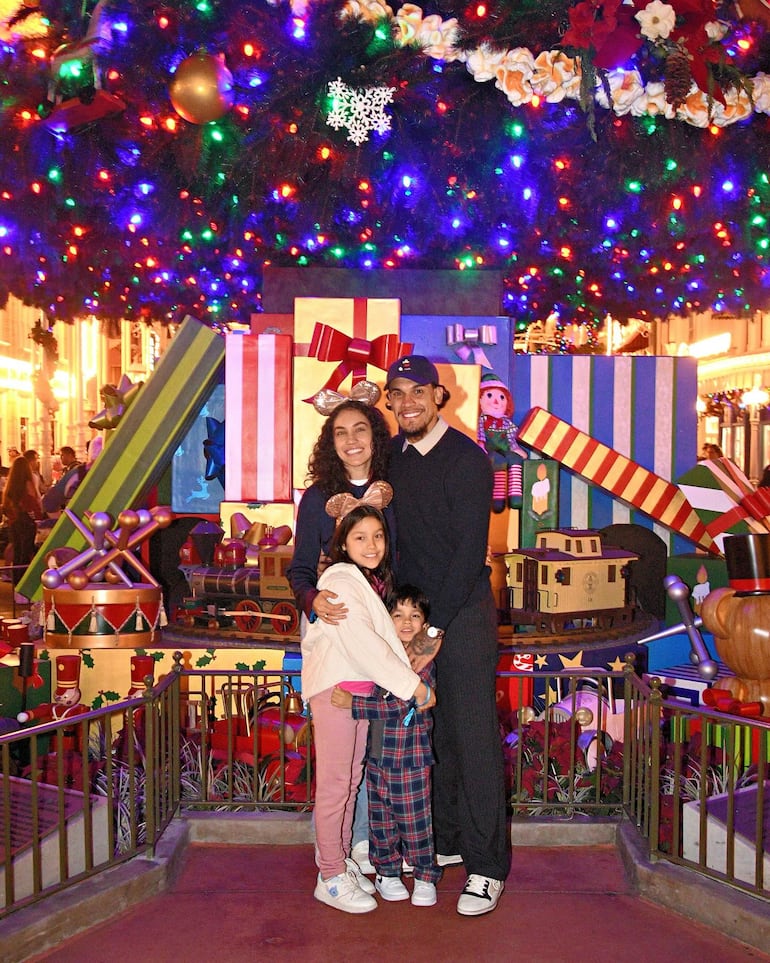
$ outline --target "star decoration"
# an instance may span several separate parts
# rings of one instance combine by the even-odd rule
[[[89,427],[97,429],[112,429],[116,427],[143,385],[143,382],[133,383],[127,375],[123,374],[117,386],[110,384],[104,385],[100,392],[105,408],[100,412],[88,423]]]
[[[611,671],[618,672],[623,670],[625,666],[625,661],[620,656],[616,656],[614,660],[608,663],[608,666]]]
[[[564,669],[573,669],[583,667],[583,650],[581,650],[571,659],[566,656],[559,654],[559,658],[561,661]]]
[[[348,128],[348,139],[358,146],[367,140],[372,130],[382,134],[391,129],[391,118],[383,111],[386,105],[392,102],[396,87],[377,87],[351,88],[338,78],[328,84],[328,93],[332,100],[332,107],[327,116],[327,124],[335,129]]]
[[[218,479],[224,489],[225,481],[225,422],[211,417],[206,418],[207,437],[203,444],[204,454],[206,459],[205,476],[206,480]]]

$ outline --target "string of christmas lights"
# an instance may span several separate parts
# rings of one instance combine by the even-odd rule
[[[574,61],[577,48],[559,45],[575,23],[579,3],[559,0],[391,6],[372,0],[274,2],[105,0],[95,5],[67,0],[0,2],[0,56],[5,79],[0,118],[0,303],[10,292],[54,320],[93,314],[108,321],[141,318],[175,321],[188,312],[214,323],[245,320],[260,307],[260,280],[265,264],[372,268],[427,267],[503,271],[505,311],[523,325],[557,310],[563,325],[584,324],[592,337],[605,315],[644,318],[709,308],[739,313],[770,307],[768,204],[770,200],[770,119],[759,110],[746,111],[743,122],[719,126],[720,96],[746,104],[747,91],[735,77],[757,79],[770,68],[770,43],[766,23],[740,19],[733,3],[686,0],[701,20],[678,23],[683,36],[714,21],[727,26],[717,45],[729,53],[729,63],[703,62],[718,86],[706,94],[707,126],[698,129],[667,110],[636,116],[602,108],[600,100],[638,102],[618,80],[601,81],[601,46],[564,80],[572,95],[531,93],[514,107],[511,56],[502,79],[482,83],[480,51],[488,51],[487,65],[507,51],[526,50],[535,58],[558,49]],[[326,122],[332,106],[328,86],[338,80],[349,90],[394,89],[386,120],[358,144]],[[638,26],[634,66],[646,85],[666,82],[662,41],[642,44]],[[189,88],[174,82],[179,66],[199,53],[206,61],[207,102],[189,107]],[[596,40],[599,23],[618,22],[620,1],[590,4],[598,13],[586,35]],[[599,109],[587,113],[580,83],[592,70]]]

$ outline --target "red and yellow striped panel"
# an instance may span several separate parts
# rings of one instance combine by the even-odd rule
[[[714,553],[718,553],[718,549],[703,523],[681,490],[676,486],[542,408],[534,407],[529,412],[518,430],[518,439],[528,445],[640,510],[667,527]]]

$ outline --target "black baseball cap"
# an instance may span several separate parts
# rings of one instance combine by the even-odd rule
[[[412,381],[419,385],[427,384],[440,385],[438,372],[434,364],[425,357],[418,355],[407,355],[396,361],[389,367],[387,375],[386,390],[390,390],[391,382],[398,378],[404,378]]]

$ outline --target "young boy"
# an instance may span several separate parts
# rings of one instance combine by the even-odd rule
[[[386,901],[397,901],[409,898],[409,894],[400,877],[403,860],[413,868],[414,884],[411,901],[414,906],[430,906],[436,903],[436,883],[442,873],[435,860],[431,810],[431,781],[430,768],[434,761],[430,740],[432,720],[429,714],[417,711],[413,700],[406,703],[379,688],[373,696],[357,696],[335,687],[332,704],[342,708],[350,707],[354,718],[370,719],[366,777],[369,805],[370,857],[376,871],[375,888]],[[388,605],[399,638],[405,646],[425,627],[429,614],[429,604],[425,595],[414,586],[405,585],[395,591]],[[432,688],[434,684],[435,670],[431,662],[420,674],[421,680]]]

